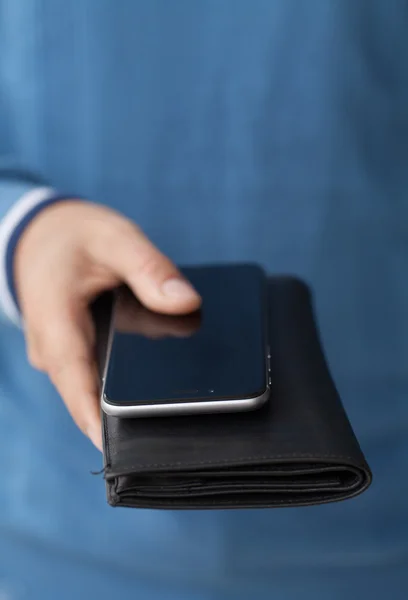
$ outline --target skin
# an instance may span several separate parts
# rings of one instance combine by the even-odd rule
[[[95,331],[88,307],[90,302],[103,291],[125,283],[145,307],[159,314],[172,316],[192,313],[200,307],[201,300],[198,294],[182,276],[174,264],[149,241],[138,226],[111,209],[88,202],[72,199],[50,206],[37,215],[23,233],[16,248],[14,271],[17,293],[22,314],[28,357],[34,367],[48,374],[77,425],[92,441],[98,449],[102,450],[99,393],[94,354]],[[164,334],[172,334],[174,324],[163,318]]]

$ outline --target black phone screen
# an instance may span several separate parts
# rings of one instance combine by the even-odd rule
[[[105,399],[112,404],[125,405],[177,402],[203,402],[217,399],[246,398],[256,397],[264,393],[267,386],[266,365],[266,278],[262,269],[253,265],[226,266],[187,268],[182,270],[200,294],[203,300],[200,312],[181,317],[158,315],[146,309],[126,290],[119,291],[114,313],[112,345],[105,383]]]

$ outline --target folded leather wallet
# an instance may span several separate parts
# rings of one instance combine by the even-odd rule
[[[298,279],[290,277],[274,277],[269,282],[269,340],[271,356],[271,382],[270,399],[263,407],[252,412],[226,414],[134,419],[123,419],[103,414],[104,460],[108,503],[113,506],[171,509],[213,509],[300,506],[338,501],[358,495],[368,487],[371,481],[371,473],[348,420],[325,361],[314,319],[311,297],[308,287]],[[105,355],[109,302],[105,296],[95,304],[95,317],[97,321],[99,365],[102,370]]]

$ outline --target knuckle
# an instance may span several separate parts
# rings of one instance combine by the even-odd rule
[[[88,381],[89,374],[92,373],[92,361],[90,357],[85,355],[74,355],[76,356],[62,355],[59,354],[48,359],[47,364],[47,373],[54,384],[65,386],[76,387],[80,384],[83,385],[83,380]]]
[[[26,352],[28,363],[34,368],[40,371],[44,371],[44,365],[43,356],[41,350],[40,340],[31,326],[27,324],[25,332]]]
[[[30,347],[28,347],[27,352],[27,356],[29,364],[34,368],[40,371],[44,371],[45,369],[44,363],[41,355],[38,350],[38,349]]]
[[[147,254],[140,257],[140,261],[138,265],[138,274],[141,275],[150,277],[156,275],[160,269],[160,265],[157,257],[151,254]]]
[[[55,353],[47,358],[47,371],[50,377],[54,381],[59,380],[66,372],[68,373],[72,365],[72,361],[69,356],[64,356],[59,353]]]
[[[53,357],[52,359],[48,359],[46,366],[46,370],[51,380],[54,382],[58,381],[65,367],[63,361],[58,357]]]
[[[142,257],[141,255],[137,270],[139,275],[155,279],[163,278],[171,273],[174,269],[169,261],[159,253],[154,251],[152,252],[147,252]]]

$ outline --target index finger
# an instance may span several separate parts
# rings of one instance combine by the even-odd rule
[[[90,315],[82,315],[81,319],[65,312],[61,311],[53,315],[49,315],[47,321],[47,329],[43,332],[42,351],[45,369],[61,396],[76,424],[91,440],[98,449],[102,451],[102,443],[99,396],[99,385],[92,341],[85,334],[81,322],[84,318],[91,320]]]

